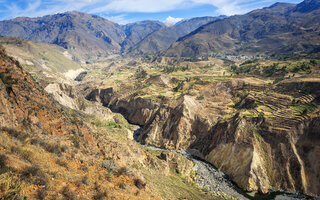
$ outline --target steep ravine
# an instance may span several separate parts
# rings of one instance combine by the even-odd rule
[[[194,182],[204,190],[210,192],[214,192],[220,196],[230,197],[231,196],[236,199],[249,199],[250,197],[233,183],[229,179],[227,175],[222,172],[218,171],[214,166],[198,157],[195,156],[188,152],[184,150],[171,150],[148,145],[142,145],[150,149],[155,150],[166,152],[175,152],[179,154],[192,161],[194,165],[193,169],[195,173]],[[134,137],[135,141],[140,143],[139,139],[138,141],[139,136],[144,129],[140,127],[134,131]]]
[[[194,163],[193,169],[196,174],[194,178],[196,184],[204,190],[215,193],[221,196],[225,196],[227,199],[231,196],[236,199],[244,199],[265,200],[269,199],[288,200],[298,200],[302,199],[305,200],[309,199],[311,200],[316,198],[297,193],[293,193],[282,191],[270,191],[265,194],[260,193],[256,191],[252,192],[245,191],[240,188],[232,181],[228,175],[218,170],[210,163],[194,155],[190,152],[183,150],[176,150],[161,148],[149,145],[142,145],[150,149],[155,150],[166,152],[167,151],[179,153],[181,155],[190,160]],[[144,129],[140,127],[134,131],[134,137],[135,141],[140,143],[139,139],[138,141],[139,136]]]
[[[126,96],[118,96],[111,88],[103,90],[94,90],[88,95],[87,99],[100,102],[114,112],[121,113],[129,122],[145,127],[138,139],[141,143],[168,149],[179,149],[186,150],[217,167],[219,171],[225,172],[242,189],[248,191],[258,191],[265,194],[271,191],[285,191],[298,192],[316,196],[320,194],[319,187],[319,147],[319,118],[311,116],[305,119],[289,121],[289,119],[258,116],[245,116],[237,113],[227,118],[219,118],[227,112],[228,106],[232,101],[232,97],[237,90],[245,88],[243,82],[225,81],[216,84],[200,92],[205,100],[197,101],[194,96],[184,95],[174,102],[165,105],[161,105],[150,100],[138,97],[134,94]],[[275,99],[279,102],[282,99]],[[286,126],[279,126],[285,124]]]

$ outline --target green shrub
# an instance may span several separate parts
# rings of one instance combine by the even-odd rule
[[[112,129],[118,126],[116,122],[112,121],[111,121],[107,123],[107,128]]]
[[[225,66],[227,66],[235,64],[235,62],[231,60],[226,59],[222,59],[224,63]]]
[[[255,63],[259,60],[255,59],[253,60],[247,60],[240,64],[240,66],[246,65],[249,64]]]
[[[116,163],[112,160],[104,160],[103,162],[102,160],[101,167],[102,167],[108,170],[109,173],[114,171],[117,167]]]
[[[273,65],[264,67],[263,72],[263,76],[268,77],[269,77],[273,76],[276,72],[277,71],[276,68],[277,64],[274,63]]]
[[[314,64],[313,65],[320,63],[320,61],[315,59],[311,59],[313,60],[310,60],[310,64]]]
[[[130,172],[126,167],[122,167],[120,168],[116,171],[116,175],[118,176],[122,175],[126,175],[130,173]]]
[[[145,70],[140,67],[136,70],[136,72],[134,76],[138,79],[142,79],[146,78],[148,74],[147,73]]]
[[[62,189],[61,194],[67,199],[76,199],[76,197],[74,193],[70,190],[69,186],[66,186]]]
[[[147,83],[142,87],[146,88],[151,86],[153,84],[151,83]]]
[[[103,122],[99,120],[95,120],[90,123],[98,127],[103,128],[101,127],[106,127],[110,129],[111,129],[115,128],[119,126],[115,121]]]
[[[146,185],[146,183],[144,183],[141,179],[137,178],[135,180],[134,178],[134,183],[137,188],[140,189],[144,189]]]
[[[16,84],[17,80],[14,79],[8,76],[7,77],[5,73],[0,73],[0,78],[5,85],[6,89],[6,90],[9,94],[12,90],[13,83],[14,84]]]
[[[251,66],[241,66],[237,68],[233,71],[237,74],[246,73],[249,73],[253,67]]]
[[[174,93],[175,92],[179,92],[178,91],[183,89],[184,83],[183,81],[180,81],[177,86],[178,87],[173,88]]]
[[[285,77],[277,77],[273,82],[273,84],[275,84],[285,79],[283,78]]]
[[[258,118],[263,119],[264,117],[264,113],[263,112],[259,112],[258,117]]]
[[[197,97],[196,96],[196,100],[203,100],[205,98],[203,97],[205,96],[201,95]]]

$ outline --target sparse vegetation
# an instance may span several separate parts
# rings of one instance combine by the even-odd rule
[[[237,91],[234,95],[232,99],[234,104],[235,105],[239,104],[248,94],[248,91],[244,90],[241,90]]]
[[[145,79],[146,78],[148,74],[147,73],[143,68],[139,67],[136,71],[135,76],[135,78],[140,79]]]
[[[140,190],[145,188],[146,187],[146,183],[143,182],[140,178],[136,178],[135,180],[134,178],[134,183],[136,187],[140,189]]]
[[[202,95],[198,96],[197,96],[196,100],[203,100],[204,98],[204,96]]]
[[[112,160],[104,160],[103,162],[102,160],[101,166],[106,169],[107,169],[110,174],[110,172],[114,172],[114,171],[117,167],[116,163]]]
[[[285,79],[283,78],[285,77],[277,77],[273,82],[273,84],[275,84]]]
[[[298,103],[293,106],[294,111],[297,113],[297,114],[302,116],[307,114],[311,112],[317,108],[318,106],[318,104],[314,102],[310,103],[312,104],[304,104]]]
[[[7,76],[3,73],[0,73],[0,78],[1,80],[5,85],[7,91],[9,94],[12,90],[12,85],[16,83],[17,80],[16,80],[9,76]]]
[[[19,177],[11,172],[7,172],[7,173],[0,174],[0,192],[1,190],[0,198],[1,200],[16,199],[21,199],[22,195],[22,190],[24,186]]]

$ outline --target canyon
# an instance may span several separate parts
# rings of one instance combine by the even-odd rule
[[[306,0],[298,4],[277,3],[269,7],[255,10],[243,15],[193,18],[168,26],[162,22],[150,20],[121,25],[98,16],[75,11],[35,18],[22,18],[0,21],[0,199],[7,199],[316,199],[320,198],[320,111],[319,0]]]

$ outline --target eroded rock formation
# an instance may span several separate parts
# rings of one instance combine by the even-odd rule
[[[278,85],[272,88],[267,88],[263,85],[251,86],[242,81],[236,80],[218,82],[201,90],[199,93],[204,99],[188,95],[183,95],[177,100],[168,104],[160,104],[149,100],[136,97],[135,94],[124,96],[119,95],[110,88],[106,90],[95,90],[89,95],[90,99],[97,99],[114,111],[122,113],[130,122],[144,126],[144,130],[138,139],[143,143],[171,149],[185,149],[215,165],[219,169],[227,174],[242,188],[249,191],[258,190],[262,192],[267,192],[271,189],[303,192],[307,194],[318,195],[320,182],[320,167],[318,159],[320,155],[320,123],[317,111],[313,110],[306,114],[298,114],[293,111],[292,102],[297,99],[301,100],[303,106],[311,105],[312,102],[316,102],[319,95],[316,90],[308,96],[298,92],[293,94],[289,87],[295,85],[294,80],[290,83]],[[245,93],[240,102],[235,103],[234,98],[239,91]],[[262,109],[269,109],[269,111],[261,110]]]

